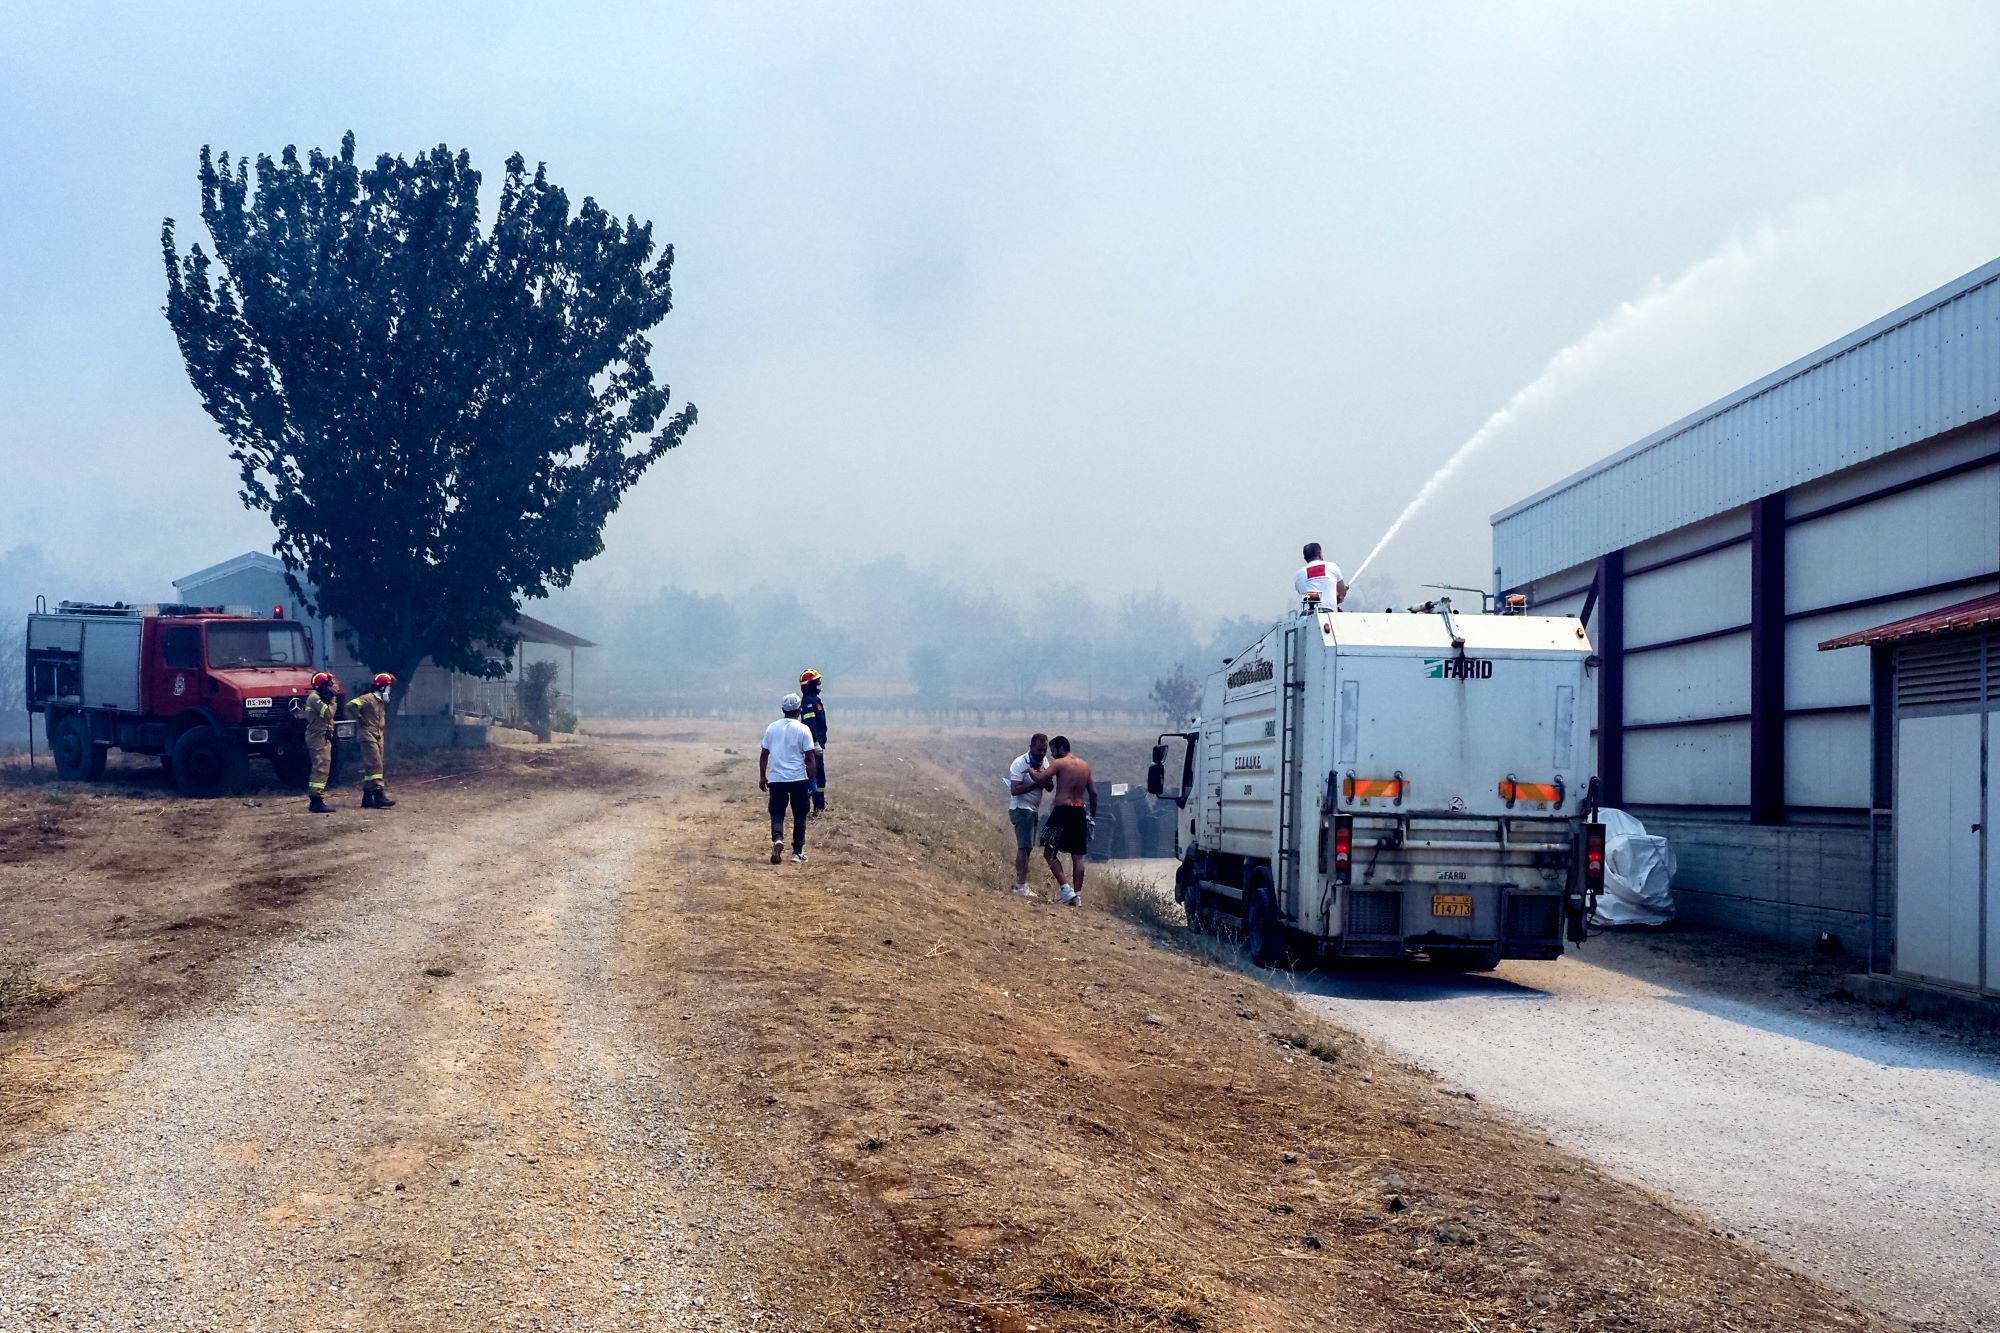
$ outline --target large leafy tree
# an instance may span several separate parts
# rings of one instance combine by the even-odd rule
[[[671,412],[669,387],[654,380],[647,333],[669,313],[672,246],[655,247],[651,224],[615,218],[587,196],[579,207],[518,155],[509,158],[492,227],[479,220],[480,174],[449,148],[358,164],[351,132],[335,156],[286,148],[277,159],[200,155],[201,216],[214,246],[177,249],[172,219],[163,225],[168,317],[193,384],[240,466],[245,504],[270,514],[294,592],[317,589],[316,611],[350,623],[361,658],[406,680],[424,656],[457,670],[487,670],[489,649],[512,649],[505,625],[524,597],[542,596],[602,549],[601,528],[629,487],[695,424],[691,403]]]

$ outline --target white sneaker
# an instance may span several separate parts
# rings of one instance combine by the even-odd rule
[[[796,864],[802,864],[806,863],[807,859],[806,855],[802,852],[792,854],[791,861]]]
[[[1035,898],[1039,896],[1034,890],[1025,884],[1016,884],[1011,891],[1014,896],[1025,898]]]
[[[1057,901],[1058,905],[1080,905],[1080,895],[1070,886],[1065,884],[1061,888]]]

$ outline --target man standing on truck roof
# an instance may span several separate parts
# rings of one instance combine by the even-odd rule
[[[1321,543],[1308,541],[1303,548],[1304,565],[1295,575],[1295,590],[1303,602],[1313,609],[1322,609],[1329,593],[1333,595],[1334,609],[1338,610],[1348,591],[1349,585],[1343,580],[1339,566],[1323,559]]]
[[[782,718],[770,724],[764,733],[760,755],[759,789],[768,793],[772,835],[770,861],[774,866],[782,860],[785,813],[789,805],[793,823],[793,863],[805,863],[806,830],[812,777],[818,767],[812,733],[800,720],[802,697],[794,692],[781,699]]]
[[[1069,739],[1058,735],[1049,741],[1050,762],[1044,772],[1054,790],[1054,805],[1040,837],[1046,861],[1059,890],[1057,901],[1061,905],[1080,906],[1089,834],[1095,820],[1097,796],[1089,764],[1072,754]],[[1071,863],[1071,880],[1064,881],[1058,856],[1067,852]]]
[[[1008,814],[1017,842],[1015,864],[1016,878],[1012,891],[1014,895],[1024,897],[1037,896],[1027,883],[1030,855],[1035,842],[1041,795],[1053,782],[1041,769],[1047,757],[1049,741],[1045,733],[1037,733],[1031,737],[1028,750],[1012,762],[1007,775],[1009,799]]]
[[[800,675],[801,709],[801,720],[812,734],[818,759],[812,790],[812,814],[817,815],[825,812],[826,806],[825,748],[828,734],[825,705],[821,697],[823,677],[817,670],[807,669]]]
[[[339,705],[335,692],[334,676],[322,670],[312,677],[313,692],[307,696],[304,704],[306,749],[310,759],[309,796],[309,813],[328,813],[333,809],[325,803],[324,794],[331,772],[334,725]]]
[[[358,722],[359,740],[363,758],[362,808],[387,809],[396,803],[386,795],[384,768],[387,703],[396,680],[391,673],[379,672],[373,678],[371,691],[359,695],[348,703],[349,712]]]

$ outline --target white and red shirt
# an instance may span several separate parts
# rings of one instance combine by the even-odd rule
[[[1322,605],[1330,609],[1337,609],[1337,588],[1341,578],[1341,572],[1338,566],[1329,561],[1320,560],[1307,563],[1295,574],[1295,588],[1301,599],[1310,594],[1317,594]]]

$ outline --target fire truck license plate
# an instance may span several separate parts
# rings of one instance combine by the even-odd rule
[[[1470,918],[1473,914],[1473,898],[1469,895],[1438,894],[1432,896],[1432,915],[1439,917],[1461,917]]]

